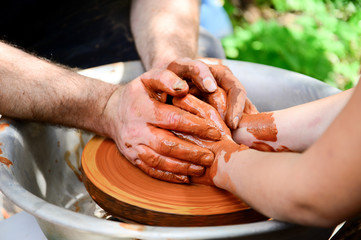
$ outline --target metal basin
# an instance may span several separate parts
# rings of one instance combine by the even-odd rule
[[[0,140],[3,153],[1,156],[8,158],[14,164],[9,167],[0,163],[0,190],[14,203],[35,217],[44,233],[48,239],[135,239],[227,239],[327,239],[333,230],[307,227],[272,220],[248,224],[210,227],[159,227],[120,223],[115,221],[106,220],[95,216],[96,209],[95,204],[90,197],[78,177],[82,150],[87,141],[91,138],[92,134],[77,130],[46,125],[37,123],[2,119],[1,122],[6,122],[11,125],[0,133]],[[280,109],[314,100],[337,93],[339,90],[306,76],[277,68],[256,64],[238,61],[224,60],[224,64],[229,66],[234,73],[242,82],[246,88],[250,98],[260,111],[266,111]],[[111,64],[81,71],[82,74],[101,79],[108,82],[117,83],[129,81],[140,75],[143,71],[142,65],[138,61],[132,62]]]

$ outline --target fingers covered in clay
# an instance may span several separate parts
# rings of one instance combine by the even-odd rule
[[[244,113],[247,114],[255,114],[259,113],[259,112],[256,107],[250,100],[251,99],[247,98],[245,104]]]
[[[217,110],[223,120],[225,120],[225,118],[227,111],[227,95],[225,91],[222,88],[218,87],[216,91],[213,93],[209,94],[205,94],[205,98],[207,102]]]
[[[220,159],[227,161],[233,153],[241,151],[248,149],[248,147],[241,145],[236,144],[232,139],[230,129],[226,125],[222,119],[219,114],[213,107],[208,104],[189,94],[184,97],[180,98],[173,98],[173,104],[185,110],[195,114],[206,119],[213,121],[222,132],[222,138],[218,141],[207,141],[203,139],[193,136],[178,132],[174,132],[177,136],[182,139],[190,142],[199,146],[210,149],[215,155],[215,159],[212,166],[206,169],[206,173],[200,177],[195,176],[191,178],[191,182],[196,183],[204,184],[213,185],[213,179],[217,172],[217,161]]]
[[[178,97],[184,96],[188,91],[188,86],[185,81],[181,79],[173,73],[167,70],[160,71],[156,70],[152,70],[135,79],[113,94],[108,103],[105,113],[112,121],[110,125],[108,136],[114,140],[122,154],[133,164],[139,167],[146,173],[153,177],[167,181],[176,182],[189,182],[189,176],[198,176],[204,172],[204,166],[211,166],[214,159],[214,155],[212,151],[176,137],[171,131],[177,131],[211,140],[217,140],[221,138],[221,132],[211,120],[203,118],[174,106],[166,104],[167,96]]]
[[[277,111],[275,112],[264,112],[252,114],[244,114],[239,124],[238,129],[232,132],[233,138],[236,142],[240,144],[244,144],[252,148],[260,151],[273,152],[292,152],[293,150],[288,147],[289,139],[282,134],[282,129],[280,134],[277,124],[276,115],[277,117]],[[279,134],[281,136],[279,139]]]
[[[181,108],[198,116],[205,119],[205,120],[209,120],[214,123],[221,132],[222,135],[228,134],[229,136],[230,132],[228,128],[225,124],[218,112],[215,109],[215,108],[205,102],[204,102],[192,95],[188,94],[184,97],[180,98],[173,98],[173,104],[178,107]]]
[[[218,59],[204,58],[194,60],[187,58],[178,59],[169,64],[167,69],[175,73],[179,77],[190,81],[199,91],[190,86],[190,93],[196,96],[202,95],[207,102],[217,109],[222,118],[231,129],[236,129],[245,109],[247,113],[255,113],[257,110],[250,100],[246,98],[247,93],[240,81],[236,78],[228,67],[222,64],[222,61]]]
[[[164,103],[167,99],[167,95],[176,96],[183,96],[187,93],[189,89],[186,81],[183,80],[176,75],[172,72],[167,70],[154,69],[141,75],[140,78],[147,92],[150,97]]]
[[[156,112],[157,120],[153,122],[157,127],[172,130],[183,132],[203,138],[213,140],[218,140],[222,137],[220,131],[213,122],[207,119],[202,118],[183,110],[177,107],[156,102],[155,105],[156,105],[157,113]]]
[[[159,170],[156,169],[148,166],[146,163],[139,159],[138,158],[135,162],[135,165],[144,172],[148,175],[154,178],[165,181],[169,182],[178,183],[189,183],[189,177],[184,175],[176,174],[175,174],[171,172]]]
[[[217,85],[215,80],[207,65],[202,62],[197,60],[193,60],[189,58],[181,58],[183,59],[178,59],[174,61],[168,65],[167,69],[173,72],[178,76],[183,79],[191,80],[202,92],[211,93],[217,89]]]
[[[140,150],[138,156],[140,160],[141,160],[150,167],[159,170],[171,172],[175,174],[178,174],[190,176],[201,176],[204,172],[204,167],[190,163],[191,162],[182,161],[178,159],[164,156],[159,154],[152,149],[146,146],[139,146]]]
[[[164,92],[173,96],[183,96],[187,93],[189,89],[188,88],[187,82],[183,80],[175,74],[173,72],[165,70],[158,69],[154,69],[141,75],[141,80],[145,87],[155,92]]]
[[[194,135],[204,138],[207,138],[213,140],[219,140],[221,135],[219,131],[212,122],[201,118],[173,106],[165,104],[164,94],[169,94],[175,97],[180,97],[185,95],[188,91],[188,84],[173,73],[169,71],[153,70],[152,71],[145,73],[141,76],[141,80],[149,95],[149,96],[158,101],[153,101],[154,106],[156,109],[155,120],[149,122],[161,128],[172,130],[185,132]]]
[[[162,155],[187,161],[191,163],[203,166],[211,166],[213,162],[214,157],[213,153],[209,150],[190,143],[179,138],[175,136],[172,132],[161,129],[155,127],[149,126],[153,135],[151,140],[148,146],[158,153]]]
[[[235,129],[237,127],[238,123],[242,116],[245,105],[247,93],[240,81],[236,78],[228,67],[223,65],[209,65],[209,67],[216,80],[218,84],[227,94],[227,109],[225,117],[225,122],[231,129]]]
[[[216,109],[220,115],[223,120],[225,120],[225,117],[227,109],[227,95],[225,91],[221,88],[219,87],[218,86],[216,91],[212,93],[206,93],[202,92],[196,87],[192,84],[189,83],[189,94],[190,94],[198,98],[199,98],[208,103]]]

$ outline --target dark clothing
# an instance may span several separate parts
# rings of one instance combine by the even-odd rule
[[[139,58],[130,29],[130,0],[72,0],[55,1],[43,0],[15,0],[2,3],[0,18],[0,38],[21,48],[29,52],[33,52],[37,55],[71,67],[83,68],[87,68],[110,63],[122,61],[138,60]]]

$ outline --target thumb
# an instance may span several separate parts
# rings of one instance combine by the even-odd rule
[[[189,89],[187,82],[183,80],[173,73],[167,70],[156,69],[145,73],[140,76],[140,78],[144,86],[149,90],[153,92],[160,93],[165,93],[175,97],[180,97],[185,95],[188,93]]]

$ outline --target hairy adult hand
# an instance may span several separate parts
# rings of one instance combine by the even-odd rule
[[[152,70],[143,74],[126,85],[115,91],[109,100],[104,112],[105,120],[110,123],[107,127],[108,134],[116,143],[121,152],[126,156],[128,160],[152,177],[170,182],[189,183],[189,176],[201,176],[204,172],[204,166],[211,166],[215,157],[211,151],[184,140],[178,138],[169,130],[173,130],[179,132],[212,140],[218,140],[222,137],[219,130],[211,120],[202,118],[198,116],[171,105],[166,104],[168,96],[177,97],[185,96],[189,89],[186,82],[178,77],[173,73],[167,70]]]
[[[204,100],[217,109],[222,118],[231,129],[236,129],[242,116],[243,112],[252,113],[258,112],[256,108],[247,97],[247,94],[245,89],[241,83],[233,74],[229,68],[221,63],[221,60],[218,59],[202,58],[195,60],[187,58],[181,58],[183,59],[178,59],[169,64],[167,69],[170,70],[176,74],[182,79],[189,80],[190,92],[194,95],[198,97],[202,96]]]

